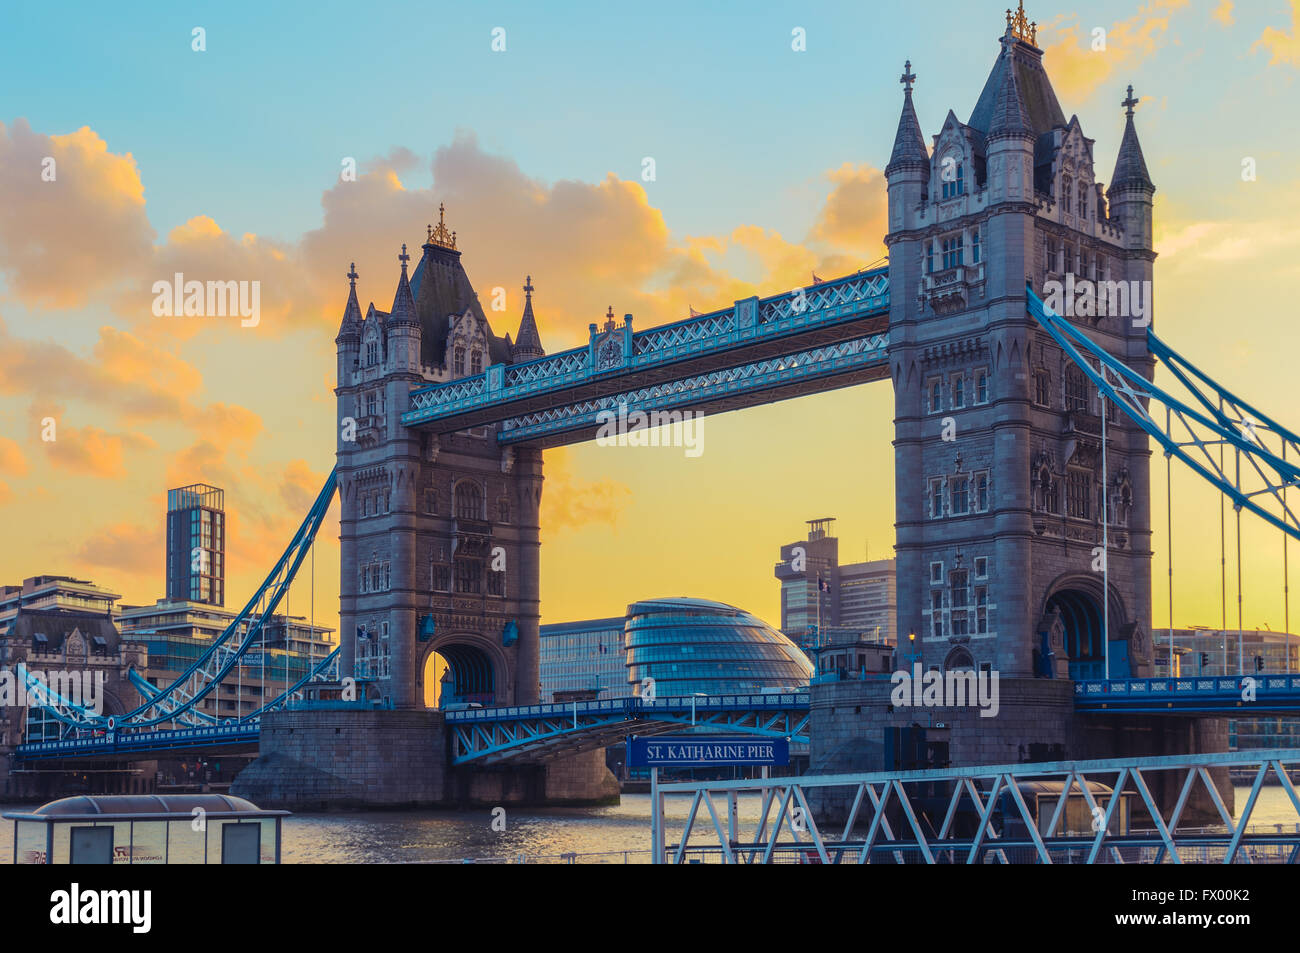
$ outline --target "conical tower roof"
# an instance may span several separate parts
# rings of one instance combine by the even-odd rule
[[[1122,103],[1127,109],[1126,125],[1108,191],[1125,188],[1135,187],[1148,189],[1154,192],[1155,188],[1150,178],[1134,123],[1134,107],[1138,102],[1133,96],[1133,87],[1129,85],[1127,99]]]
[[[359,276],[355,271],[355,263],[352,263],[347,276],[350,280],[350,291],[344,314],[336,340],[336,344],[346,341],[359,341],[361,328],[362,317],[356,292],[356,281]]]
[[[912,83],[916,77],[911,72],[910,60],[905,63],[904,73],[900,79],[905,88],[905,95],[890,161],[885,170],[886,176],[909,163],[923,164],[927,174],[929,169],[929,155],[912,100]]]
[[[542,357],[546,354],[541,343],[532,307],[531,295],[534,288],[531,283],[531,275],[528,275],[524,288],[526,299],[520,326],[513,348],[513,355],[516,362]]]
[[[403,242],[401,255],[397,256],[401,262],[401,273],[389,319],[387,323],[392,326],[403,325],[411,325],[418,326],[419,322],[417,317],[415,303],[407,273],[407,263],[410,257],[407,253],[407,246]]]

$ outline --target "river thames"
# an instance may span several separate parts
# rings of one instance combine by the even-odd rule
[[[463,861],[517,860],[522,853],[530,863],[576,853],[578,862],[647,863],[649,858],[651,796],[626,793],[619,805],[598,808],[506,809],[504,830],[494,830],[491,809],[458,812],[436,811],[350,812],[292,815],[283,822],[283,863],[417,863]],[[1276,823],[1295,824],[1295,813],[1281,787],[1264,787],[1251,819],[1251,829],[1271,828]],[[760,807],[759,797],[742,797],[738,808],[742,830],[754,830]],[[0,862],[11,863],[13,855],[13,824],[0,824]],[[668,815],[680,824],[689,812],[689,798],[675,798],[668,801]],[[695,842],[706,843],[714,834],[706,815],[703,830],[697,821]],[[1250,789],[1237,787],[1235,804],[1244,805]],[[4,811],[31,811],[35,805],[0,805]]]

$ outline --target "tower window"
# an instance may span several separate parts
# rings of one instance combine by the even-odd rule
[[[929,486],[930,518],[937,519],[943,517],[943,480],[940,478],[931,478]]]
[[[966,515],[969,510],[969,479],[964,476],[954,478],[951,494],[951,511],[954,516]]]
[[[972,264],[980,264],[982,249],[981,242],[981,230],[979,226],[975,226],[972,230],[972,236],[971,240],[972,248]]]
[[[964,174],[963,163],[957,162],[955,168],[955,176],[952,181],[944,180],[942,183],[942,198],[946,199],[958,196],[964,193]]]
[[[1068,214],[1072,213],[1073,182],[1070,176],[1063,176],[1061,193],[1063,211]]]
[[[960,409],[965,407],[965,400],[964,375],[959,374],[953,377],[952,386],[952,392],[953,396],[952,405],[954,409]]]
[[[471,352],[471,374],[477,375],[481,373],[483,368],[483,356],[480,350],[476,349]]]
[[[465,372],[465,348],[462,346],[456,346],[454,350],[453,365],[453,369],[456,374],[463,375]]]
[[[456,593],[477,594],[481,591],[481,580],[482,568],[480,563],[475,560],[457,560],[456,565]]]
[[[929,412],[934,413],[940,412],[942,408],[942,383],[940,379],[936,379],[930,382],[929,391]]]
[[[933,274],[935,270],[935,241],[926,241],[926,266],[928,274]]]
[[[1090,474],[1085,471],[1077,470],[1071,470],[1067,478],[1067,515],[1072,518],[1089,519],[1091,512],[1091,489],[1092,479]]]
[[[474,482],[466,480],[460,483],[455,489],[455,510],[457,519],[471,519],[478,520],[482,519],[482,494],[478,486]]]
[[[1088,216],[1088,210],[1089,206],[1088,197],[1088,185],[1081,181],[1078,186],[1078,213],[1081,218],[1086,220]]]
[[[1051,390],[1051,376],[1049,371],[1044,369],[1035,372],[1035,403],[1040,406],[1045,407],[1052,407]]]
[[[987,370],[982,369],[975,371],[975,404],[986,404],[989,400],[989,376]]]
[[[1059,271],[1058,262],[1058,251],[1056,241],[1050,237],[1045,240],[1045,275],[1049,275],[1055,272]]]
[[[1082,372],[1075,367],[1069,367],[1066,372],[1065,387],[1066,409],[1073,412],[1087,412],[1089,403],[1089,397],[1087,385]]]
[[[959,266],[963,264],[963,237],[960,233],[954,236],[943,239],[943,266],[945,270]]]

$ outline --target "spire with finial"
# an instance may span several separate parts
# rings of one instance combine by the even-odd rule
[[[527,275],[523,289],[525,293],[525,304],[520,326],[513,345],[513,357],[516,362],[534,359],[545,356],[533,311],[531,296],[535,289],[531,282],[531,275]]]
[[[346,276],[350,281],[350,291],[344,314],[336,341],[337,343],[347,340],[354,340],[359,341],[362,318],[356,293],[356,282],[359,277],[355,270],[355,263],[351,263],[350,270]]]
[[[407,246],[403,242],[401,253],[398,257],[401,264],[401,274],[388,321],[389,326],[401,324],[418,325],[418,320],[413,295],[410,287],[407,270],[407,263],[411,257],[407,252]]]
[[[1019,40],[1036,47],[1036,22],[1029,22],[1023,7],[1023,0],[1019,0],[1018,10],[1014,15],[1010,9],[1006,10],[1007,26],[1007,34],[1014,39]]]
[[[1111,181],[1108,190],[1136,187],[1154,192],[1154,186],[1150,178],[1136,130],[1134,119],[1134,107],[1140,102],[1133,94],[1133,87],[1129,84],[1126,97],[1120,104],[1126,111],[1126,124]]]
[[[908,164],[914,163],[923,168],[928,175],[929,165],[929,155],[912,100],[912,86],[917,76],[912,72],[910,60],[906,60],[899,82],[904,85],[904,100],[890,161],[885,170],[887,176]]]
[[[434,246],[456,251],[456,233],[448,230],[445,224],[445,205],[440,202],[439,211],[439,224],[436,228],[431,225],[427,226],[427,236],[426,246]]]

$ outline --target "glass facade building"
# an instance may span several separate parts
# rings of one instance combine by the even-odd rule
[[[653,678],[656,697],[704,694],[757,694],[766,691],[795,691],[808,687],[814,668],[804,653],[781,632],[740,609],[718,602],[688,598],[674,598],[639,602],[629,606],[625,632],[628,683],[631,694],[640,694],[646,678]]]
[[[557,694],[588,692],[601,699],[631,696],[632,692],[628,682],[626,656],[624,646],[624,617],[610,618],[540,626],[540,675],[542,687],[541,700],[545,703],[555,702]]]
[[[174,602],[194,602],[220,606],[224,605],[224,565],[225,547],[224,491],[204,483],[168,490],[166,574],[166,598]]]

